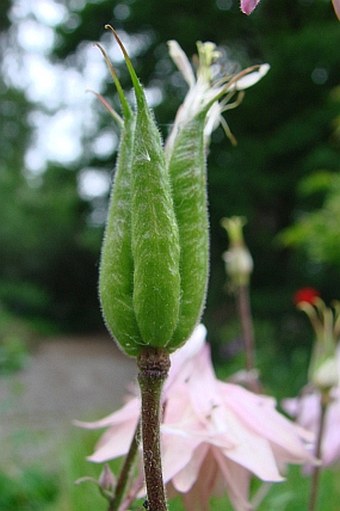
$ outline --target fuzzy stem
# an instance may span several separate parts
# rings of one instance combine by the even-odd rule
[[[161,349],[151,348],[145,348],[138,357],[137,361],[139,369],[138,379],[141,391],[142,411],[141,409],[142,430],[144,473],[147,492],[148,504],[149,511],[167,511],[167,506],[166,495],[163,480],[160,445],[160,426],[161,410],[160,401],[162,386],[167,376],[170,365],[170,359],[168,353]]]
[[[108,511],[117,511],[121,504],[129,479],[136,457],[138,450],[139,437],[140,427],[140,422],[139,420],[132,440],[118,479],[114,495],[110,502],[109,506]]]
[[[322,455],[321,449],[324,430],[326,413],[329,401],[329,391],[321,392],[320,403],[320,414],[317,437],[315,449],[315,457],[320,460]],[[317,465],[313,467],[311,483],[311,487],[309,500],[308,507],[308,511],[315,511],[316,509],[320,478],[322,466],[321,465]]]

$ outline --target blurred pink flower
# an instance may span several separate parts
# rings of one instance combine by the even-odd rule
[[[241,6],[241,11],[247,15],[251,14],[258,4],[260,0],[241,0],[240,4]],[[340,0],[332,0],[334,10],[337,17],[340,21]]]
[[[340,463],[340,387],[334,387],[330,392],[331,401],[326,412],[325,424],[321,449],[321,458],[322,466],[327,467]],[[298,398],[286,399],[283,403],[284,408],[289,414],[295,418],[298,424],[316,434],[318,428],[320,416],[320,396],[319,391],[315,391],[303,394]]]
[[[338,19],[340,20],[340,0],[333,0],[333,4],[334,10],[336,14]]]
[[[260,0],[241,0],[241,11],[246,14],[248,15],[251,14],[258,4]]]
[[[164,478],[170,495],[181,494],[188,510],[207,511],[210,496],[227,493],[236,511],[249,511],[249,483],[253,474],[265,481],[283,481],[282,473],[287,463],[313,463],[313,458],[305,448],[305,441],[310,441],[310,434],[284,417],[275,410],[275,401],[269,397],[256,395],[237,385],[220,381],[215,377],[208,345],[204,342],[206,331],[201,324],[195,331],[190,341],[181,349],[174,353],[169,378],[165,386],[163,395],[164,417],[161,429]],[[138,397],[133,397],[123,408],[102,420],[92,423],[76,423],[88,429],[108,427],[89,459],[95,462],[105,462],[126,453],[138,422],[140,405]]]

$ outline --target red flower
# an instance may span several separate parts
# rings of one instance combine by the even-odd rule
[[[310,304],[314,304],[316,299],[316,298],[320,297],[320,293],[315,289],[314,288],[306,287],[307,288],[302,288],[297,291],[294,295],[293,299],[294,303],[296,306],[303,302],[306,302]]]

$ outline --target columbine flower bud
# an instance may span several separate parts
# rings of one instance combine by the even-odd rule
[[[244,242],[243,233],[242,229],[246,222],[244,218],[235,216],[230,218],[224,218],[221,220],[221,224],[226,230],[229,236],[230,244],[229,250],[223,253],[223,260],[225,261],[226,273],[230,277],[233,287],[237,288],[240,286],[248,285],[253,268],[253,261],[250,253]]]
[[[99,477],[98,482],[99,486],[103,492],[107,492],[108,494],[112,493],[116,485],[116,478],[112,471],[107,463],[105,463],[102,471]]]
[[[338,302],[335,302],[333,308],[327,307],[323,301],[319,297],[316,291],[310,301],[306,301],[303,297],[308,295],[301,293],[302,301],[297,302],[297,307],[304,312],[309,318],[315,333],[315,343],[313,349],[309,370],[309,380],[321,391],[328,391],[333,387],[339,385],[340,377],[338,343],[340,332],[340,307]],[[295,299],[300,295],[296,292]]]

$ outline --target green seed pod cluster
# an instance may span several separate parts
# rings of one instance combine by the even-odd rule
[[[166,164],[162,141],[152,113],[147,104],[145,95],[123,46],[121,44],[132,80],[136,97],[136,113],[131,113],[124,96],[121,100],[124,107],[124,123],[122,131],[118,161],[112,191],[101,256],[99,287],[100,300],[106,324],[122,349],[129,355],[136,356],[146,346],[157,348],[163,348],[169,345],[178,323],[181,288],[179,267],[180,247],[178,228],[173,202],[169,172]]]
[[[135,112],[130,108],[116,76],[104,52],[105,57],[110,67],[121,101],[124,119],[116,171],[111,196],[107,222],[101,255],[99,289],[102,310],[107,327],[120,346],[128,355],[137,356],[147,347],[160,348],[170,352],[174,351],[188,339],[199,320],[203,309],[207,287],[209,260],[209,246],[206,181],[206,148],[210,133],[217,125],[225,104],[220,105],[218,100],[228,89],[220,80],[214,86],[211,75],[211,68],[218,53],[213,43],[198,43],[200,63],[196,81],[183,52],[175,42],[171,42],[170,52],[189,85],[190,89],[178,112],[173,129],[164,148],[153,114],[148,106],[145,95],[126,50],[113,28],[109,26],[123,52],[133,85],[136,99]],[[231,95],[236,89],[234,81]]]

